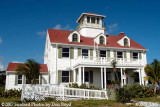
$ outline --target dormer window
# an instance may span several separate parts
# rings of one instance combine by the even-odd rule
[[[128,39],[126,37],[124,40],[124,46],[129,46],[128,41]]]
[[[78,40],[78,35],[77,34],[73,34],[72,38],[73,42],[77,42]]]
[[[99,44],[105,44],[104,37],[102,36],[100,36],[99,40]]]

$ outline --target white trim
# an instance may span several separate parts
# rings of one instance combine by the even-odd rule
[[[103,48],[115,50],[115,49],[119,50],[123,49],[126,50],[130,50],[134,51],[132,50],[143,51],[144,52],[145,50],[145,52],[149,50],[145,49],[141,49],[133,48],[126,48],[112,47],[105,47],[99,46],[99,48]],[[94,48],[94,46],[82,45],[72,44],[58,43],[53,43],[53,42],[50,44],[57,45],[55,44],[60,45],[64,45],[71,46],[74,47],[72,46],[85,47],[90,47]]]

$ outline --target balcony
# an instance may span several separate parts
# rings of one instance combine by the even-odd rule
[[[75,65],[81,64],[85,64],[88,65],[86,64],[92,65],[90,64],[95,65],[106,65],[110,66],[112,61],[115,60],[116,60],[117,64],[117,66],[142,66],[143,64],[142,60],[138,59],[128,58],[114,58],[100,57],[93,57],[83,56],[79,56],[75,61]]]

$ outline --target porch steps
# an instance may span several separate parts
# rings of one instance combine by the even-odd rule
[[[112,100],[115,99],[115,89],[107,89],[108,99]]]

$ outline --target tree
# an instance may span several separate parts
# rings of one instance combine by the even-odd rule
[[[17,70],[19,75],[20,74],[26,75],[26,77],[29,83],[34,84],[36,84],[36,80],[39,76],[40,72],[39,74],[40,68],[40,64],[34,60],[33,59],[29,59],[23,64],[19,64],[16,68],[16,72]]]
[[[146,82],[147,81],[149,80],[153,83],[154,87],[154,94],[156,94],[156,88],[158,84],[158,83],[160,80],[160,63],[157,59],[153,59],[155,60],[150,64],[147,64],[145,68],[145,72],[147,76],[144,78]]]
[[[119,82],[119,79],[116,68],[117,66],[117,61],[115,60],[114,59],[111,63],[111,65],[115,74],[116,74],[117,79]]]
[[[126,76],[126,86],[128,83],[128,77],[130,70],[129,69],[125,69],[124,71]]]

